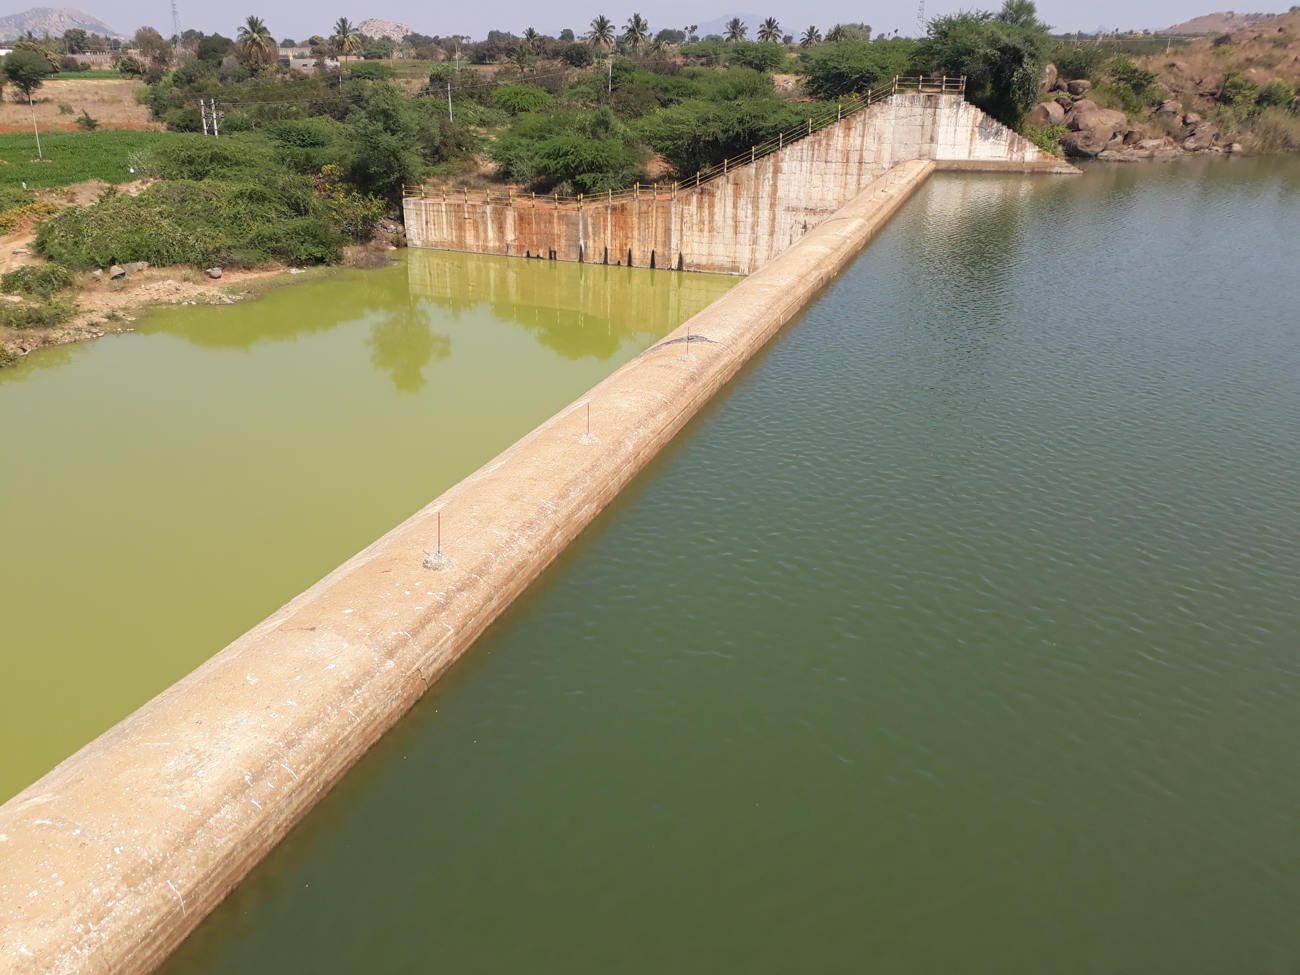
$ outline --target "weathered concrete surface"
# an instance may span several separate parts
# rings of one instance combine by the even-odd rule
[[[729,273],[750,273],[767,263],[860,192],[863,187],[894,165],[914,159],[935,160],[941,167],[1024,172],[1074,173],[1078,170],[1042,151],[955,94],[909,92],[898,94],[697,188],[685,184],[672,193],[646,193],[639,199],[603,203],[596,199],[568,207],[545,199],[487,202],[470,195],[441,199],[414,198],[404,201],[405,230],[411,245],[459,251]]]
[[[718,389],[847,262],[936,166],[917,160],[892,169],[790,250],[358,555],[0,808],[0,958],[7,973],[144,973],[155,967],[653,457]],[[445,558],[426,566],[441,511]],[[585,437],[586,404],[590,402],[594,442]]]

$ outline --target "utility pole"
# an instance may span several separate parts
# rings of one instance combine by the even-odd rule
[[[447,100],[449,116],[449,123],[454,125],[454,118],[452,98],[451,87],[451,82],[447,80],[446,87]]]
[[[208,118],[206,104],[204,99],[200,98],[199,101],[203,130],[205,137],[209,135]]]
[[[612,51],[607,58],[607,93],[612,93]]]
[[[219,122],[221,115],[218,111],[215,98],[209,100],[210,102],[210,107],[212,123],[212,133],[214,138],[219,136]]]
[[[38,160],[43,160],[43,155],[34,108],[34,103],[31,92],[28,92],[29,108],[31,112],[37,151]]]

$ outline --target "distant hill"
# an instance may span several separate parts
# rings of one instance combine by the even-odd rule
[[[393,21],[373,18],[369,18],[356,25],[356,30],[360,33],[373,38],[386,38],[396,43],[400,43],[406,36],[414,32],[412,28],[406,25]]]
[[[1223,11],[1200,16],[1168,28],[1168,33],[1177,34],[1220,34],[1255,25],[1277,15],[1264,13],[1241,13],[1233,11]]]
[[[47,35],[54,37],[61,36],[66,30],[76,28],[110,37],[124,37],[105,23],[83,12],[70,8],[35,7],[23,12],[0,17],[0,39],[14,40],[23,36],[29,31],[36,37]]]

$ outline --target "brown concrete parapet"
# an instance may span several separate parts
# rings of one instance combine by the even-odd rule
[[[892,168],[791,249],[304,593],[0,808],[0,954],[6,972],[129,975],[151,971],[554,559],[749,358],[846,264],[936,167],[932,161],[911,161]],[[440,518],[443,551],[435,551]],[[585,435],[588,403],[592,436]]]

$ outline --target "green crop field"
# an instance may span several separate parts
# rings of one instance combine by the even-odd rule
[[[92,179],[115,183],[127,182],[136,177],[130,172],[132,153],[173,137],[172,132],[113,130],[92,132],[53,132],[40,135],[46,161],[36,161],[34,134],[29,132],[0,134],[0,183],[17,185],[24,182],[32,189],[57,187]]]

